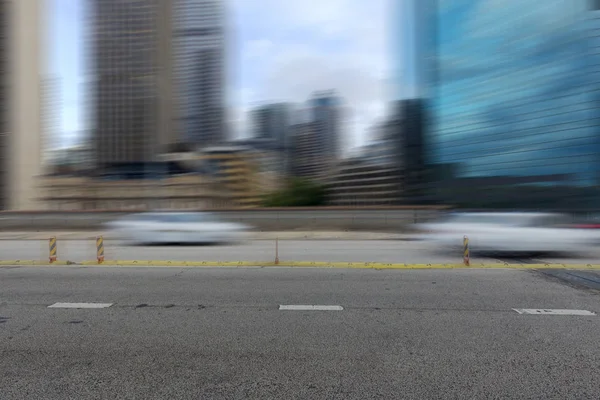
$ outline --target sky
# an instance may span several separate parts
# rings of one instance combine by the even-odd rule
[[[236,137],[248,136],[248,110],[257,105],[275,101],[305,102],[312,91],[336,89],[345,101],[346,134],[342,141],[346,149],[366,144],[368,128],[385,116],[391,72],[389,65],[390,46],[387,33],[390,0],[227,0],[230,11],[228,17],[231,21],[229,42],[232,66],[235,72],[227,88],[229,113]],[[72,145],[87,127],[83,104],[85,99],[83,95],[86,76],[83,35],[86,0],[48,0],[51,8],[50,35],[51,41],[50,74],[57,77],[61,88],[60,95],[61,113],[59,134],[63,145]]]

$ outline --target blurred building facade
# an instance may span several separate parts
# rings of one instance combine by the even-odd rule
[[[1,76],[0,95],[0,210],[27,210],[38,209],[40,204],[37,195],[37,178],[42,172],[42,140],[47,116],[44,112],[44,79],[47,75],[46,67],[47,55],[46,31],[48,11],[46,2],[35,0],[2,0],[0,4],[0,71]]]
[[[397,205],[403,202],[402,170],[393,162],[384,162],[378,157],[377,163],[370,162],[368,157],[358,157],[345,160],[339,163],[328,179],[327,186],[327,196],[329,205],[358,207],[363,206],[372,206]]]
[[[42,98],[42,114],[43,122],[41,142],[43,168],[47,167],[49,160],[49,156],[48,152],[61,146],[61,123],[60,119],[62,107],[61,88],[61,78],[55,75],[49,74],[42,78],[42,88],[41,92]]]
[[[224,142],[226,135],[225,107],[226,59],[226,41],[225,6],[222,0],[173,0],[174,12],[173,16],[175,69],[177,96],[177,126],[181,134],[181,140],[200,147],[213,145]]]
[[[341,158],[341,151],[340,138],[342,127],[342,101],[335,91],[314,92],[306,104],[295,109],[292,118],[292,125],[290,129],[291,145],[290,169],[293,176],[316,181],[324,182],[334,169]]]
[[[88,176],[64,175],[51,175],[42,177],[38,183],[40,200],[45,210],[62,211],[103,210],[126,211],[160,209],[185,210],[193,210],[227,208],[234,208],[231,198],[219,188],[217,183],[209,177],[197,175],[175,175],[159,181],[153,181],[148,179],[132,180],[113,180],[95,179]]]
[[[146,168],[145,164],[156,160],[157,155],[169,144],[178,140],[172,125],[174,117],[172,2],[157,0],[128,1],[114,0],[90,0],[88,35],[93,81],[92,143],[96,165],[99,172],[108,171],[112,174],[138,174]]]
[[[291,127],[292,143],[292,153],[291,168],[292,176],[313,181],[322,181],[327,175],[326,171],[328,166],[319,147],[318,134],[317,126],[315,122],[304,122],[295,124]]]
[[[316,131],[316,139],[320,153],[327,162],[326,166],[330,168],[341,158],[341,140],[342,104],[341,99],[334,90],[329,90],[314,93],[309,101],[309,105],[312,113],[312,122],[314,122]]]
[[[258,144],[260,140],[265,143],[270,142],[269,146],[278,154],[278,167],[284,174],[288,173],[290,168],[291,146],[291,109],[289,104],[283,103],[276,103],[274,104],[268,104],[258,107],[251,112],[252,137]]]
[[[429,110],[432,116],[427,125],[427,157],[432,179],[429,192],[439,201],[469,207],[518,208],[579,210],[598,209],[600,168],[600,121],[597,117],[600,101],[599,51],[600,11],[597,3],[584,0],[529,2],[506,0],[497,8],[489,0],[467,1],[440,2],[434,13],[421,21],[433,21],[431,32],[435,32],[435,71],[430,75]]]

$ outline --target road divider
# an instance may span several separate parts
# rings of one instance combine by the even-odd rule
[[[227,262],[217,261],[179,261],[157,260],[106,260],[100,264],[95,260],[77,262],[69,261],[58,261],[53,263],[37,260],[0,260],[0,266],[86,266],[91,267],[95,266],[118,267],[258,267],[262,268],[275,267],[334,268],[383,270],[392,269],[519,269],[567,269],[590,270],[600,270],[600,264],[538,264],[476,263],[466,266],[462,263],[448,264],[418,264],[384,263],[338,262],[292,261],[267,262],[251,261],[231,261]]]
[[[104,246],[103,237],[99,236],[96,240],[97,261],[98,264],[104,262]]]
[[[57,260],[57,241],[56,237],[51,237],[49,240],[49,262],[54,264]]]
[[[84,242],[83,246],[79,244],[78,251],[70,252],[69,243],[62,245],[61,257],[67,261],[59,261],[57,237],[52,235],[49,240],[49,258],[31,259],[27,256],[32,250],[29,245],[23,248],[24,259],[0,260],[0,266],[67,266],[71,265],[84,266],[145,267],[275,267],[353,268],[358,269],[447,269],[562,269],[600,270],[600,264],[551,263],[522,261],[518,263],[499,262],[492,260],[480,259],[486,262],[473,262],[470,257],[469,237],[463,236],[463,262],[459,263],[458,253],[455,262],[450,258],[450,263],[386,262],[306,261],[298,258],[304,257],[296,248],[288,253],[285,249],[280,249],[278,237],[273,240],[273,247],[261,253],[257,253],[262,260],[248,260],[238,259],[249,255],[244,251],[235,251],[238,261],[210,261],[214,252],[206,252],[200,247],[192,252],[187,252],[188,256],[177,253],[180,260],[151,259],[161,255],[169,256],[162,251],[143,251],[150,260],[136,259],[138,251],[134,248],[132,259],[127,259],[123,247],[118,245],[108,251],[115,259],[105,259],[105,245],[103,236],[99,235]],[[396,258],[402,259],[402,249],[394,246],[385,258],[393,260]],[[285,260],[286,252],[291,259]],[[45,241],[39,243],[44,245],[45,254]],[[319,257],[313,253],[312,257]]]
[[[469,241],[468,237],[465,235],[463,239],[463,262],[465,266],[469,266],[470,264],[470,258]]]

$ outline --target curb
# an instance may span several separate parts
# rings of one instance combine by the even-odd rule
[[[331,268],[370,269],[382,270],[387,269],[504,269],[565,269],[600,270],[600,264],[518,264],[498,263],[492,264],[474,263],[466,267],[463,263],[450,264],[413,264],[391,263],[339,262],[279,261],[279,263],[271,262],[258,262],[240,261],[222,262],[200,261],[134,260],[106,260],[101,263],[94,260],[78,262],[66,261],[49,262],[37,260],[6,260],[0,262],[0,266],[73,266],[142,267],[298,267]]]

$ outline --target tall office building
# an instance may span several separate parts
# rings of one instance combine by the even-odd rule
[[[340,142],[341,128],[341,98],[332,90],[329,91],[315,92],[309,102],[312,112],[312,118],[316,126],[316,135],[317,145],[323,157],[330,160],[333,165],[341,156]]]
[[[283,103],[265,105],[252,110],[251,115],[252,132],[254,139],[269,142],[269,147],[274,150],[277,155],[278,160],[277,162],[279,171],[286,174],[290,171],[291,165],[290,159],[291,155],[291,114],[290,105]]]
[[[37,187],[38,179],[41,173],[41,141],[43,126],[41,83],[41,78],[45,73],[45,55],[42,51],[49,46],[43,44],[43,39],[48,37],[45,31],[47,24],[46,18],[49,14],[45,8],[46,2],[35,0],[0,0],[0,73],[1,77],[0,94],[0,209],[21,210],[40,209]]]
[[[92,140],[98,171],[119,176],[143,176],[152,172],[152,165],[169,144],[177,140],[172,124],[173,120],[172,9],[171,1],[155,0],[124,1],[120,0],[92,0],[90,6],[90,41],[94,80],[94,92]]]
[[[279,148],[283,149],[289,147],[290,108],[288,104],[281,103],[270,104],[254,109],[251,114],[253,137],[259,139],[265,139],[272,140]]]
[[[291,157],[290,167],[294,175],[315,180],[324,180],[332,172],[340,157],[341,109],[341,100],[334,91],[325,91],[323,92],[315,92],[307,102],[306,107],[295,110],[291,117],[293,124],[290,129],[291,145]]]
[[[438,0],[394,0],[393,27],[397,28],[391,41],[392,45],[393,79],[392,91],[389,99],[391,102],[392,118],[396,121],[395,126],[396,131],[392,141],[397,165],[403,172],[403,183],[406,201],[410,203],[428,203],[427,192],[428,178],[426,160],[426,127],[432,117],[428,111],[429,102],[435,91],[437,54],[434,17]]]
[[[225,62],[226,57],[225,48],[225,6],[223,0],[173,0],[174,10],[174,38],[176,83],[178,102],[178,119],[177,126],[180,131],[183,141],[199,147],[209,146],[224,141],[226,128],[225,119],[225,82],[227,74]]]
[[[503,0],[501,7],[491,0],[456,0],[439,2],[435,15],[437,70],[431,101],[431,111],[434,117],[430,122],[428,159],[434,168],[439,181],[431,190],[443,202],[476,207],[510,207],[544,209],[597,209],[600,198],[600,94],[599,55],[600,7],[598,2],[583,0],[551,0],[537,1]]]
[[[40,144],[42,155],[42,161],[44,168],[48,165],[51,150],[61,147],[61,110],[63,105],[61,95],[61,80],[57,75],[49,74],[46,76],[42,77],[42,86],[41,90],[42,102],[42,116],[43,120],[42,135]]]
[[[391,57],[393,68],[393,82],[390,100],[394,101],[405,99],[428,98],[431,94],[433,79],[435,75],[436,53],[436,39],[434,18],[438,0],[394,0],[392,4],[394,8],[392,15],[393,20],[392,24],[394,35],[390,42],[392,46]]]

